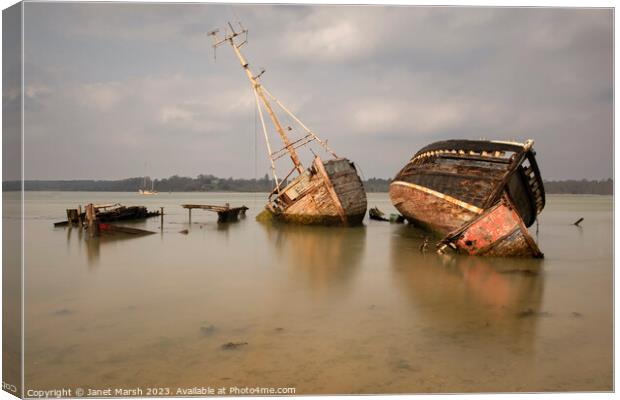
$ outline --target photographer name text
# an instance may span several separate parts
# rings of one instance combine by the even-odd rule
[[[193,387],[181,387],[173,389],[166,387],[153,387],[115,388],[111,387],[103,388],[80,388],[72,389],[68,388],[40,390],[34,389],[28,389],[26,392],[26,397],[33,398],[58,398],[81,397],[131,397],[182,396],[208,396],[231,395],[294,395],[297,389],[290,387],[260,387],[238,386],[223,387],[199,386]]]

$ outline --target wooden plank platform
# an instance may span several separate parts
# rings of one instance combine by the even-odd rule
[[[245,206],[237,207],[231,207],[227,204],[223,206],[216,205],[196,204],[183,204],[182,207],[188,210],[189,220],[190,225],[191,223],[191,213],[193,209],[198,209],[210,211],[217,212],[218,216],[218,222],[230,222],[237,221],[239,215],[245,215],[246,210],[249,208]]]

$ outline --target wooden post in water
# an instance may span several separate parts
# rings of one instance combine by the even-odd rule
[[[189,213],[189,223],[191,226],[191,217],[192,209],[190,208],[188,209]]]
[[[91,238],[97,235],[97,227],[95,215],[95,210],[94,205],[91,203],[86,206],[86,217],[89,235]]]
[[[66,209],[67,219],[69,226],[73,226],[78,224],[78,210],[74,209]]]
[[[81,205],[78,205],[78,223],[81,228],[83,224],[83,222],[81,218],[82,208],[81,210]]]
[[[164,216],[164,207],[160,207],[160,229],[163,233]]]

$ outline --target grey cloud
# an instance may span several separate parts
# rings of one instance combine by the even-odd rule
[[[545,179],[611,177],[613,156],[612,95],[613,13],[608,9],[546,9],[390,7],[372,6],[311,6],[83,3],[26,3],[26,137],[27,177],[32,179],[113,178],[141,175],[146,160],[151,174],[160,177],[176,174],[195,175],[200,173],[244,177],[261,176],[268,170],[261,130],[257,130],[253,93],[230,48],[221,47],[214,62],[207,32],[239,17],[250,30],[249,44],[242,48],[253,68],[266,67],[263,83],[338,152],[359,164],[366,176],[392,177],[415,151],[432,141],[447,138],[534,139]],[[65,142],[73,143],[73,149],[58,145]]]

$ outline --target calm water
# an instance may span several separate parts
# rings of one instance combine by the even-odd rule
[[[490,259],[420,253],[418,249],[425,234],[409,226],[369,221],[361,228],[271,227],[254,222],[254,215],[262,209],[264,194],[200,194],[177,193],[143,197],[133,193],[31,192],[26,194],[25,319],[25,389],[135,387],[249,386],[297,388],[297,394],[516,391],[607,391],[612,389],[612,297],[613,283],[612,198],[599,196],[550,196],[540,221],[539,244],[546,256],[544,260]],[[90,239],[77,229],[54,228],[52,222],[65,219],[65,209],[89,202],[102,203],[145,204],[151,208],[166,207],[163,233],[158,218],[132,225],[158,232],[148,237]],[[250,206],[246,220],[218,226],[215,213],[194,210],[191,227],[181,203],[227,203]],[[369,204],[394,213],[386,194],[370,194]],[[234,351],[221,348],[227,342],[248,342]],[[581,216],[585,218],[581,228],[570,224]]]

